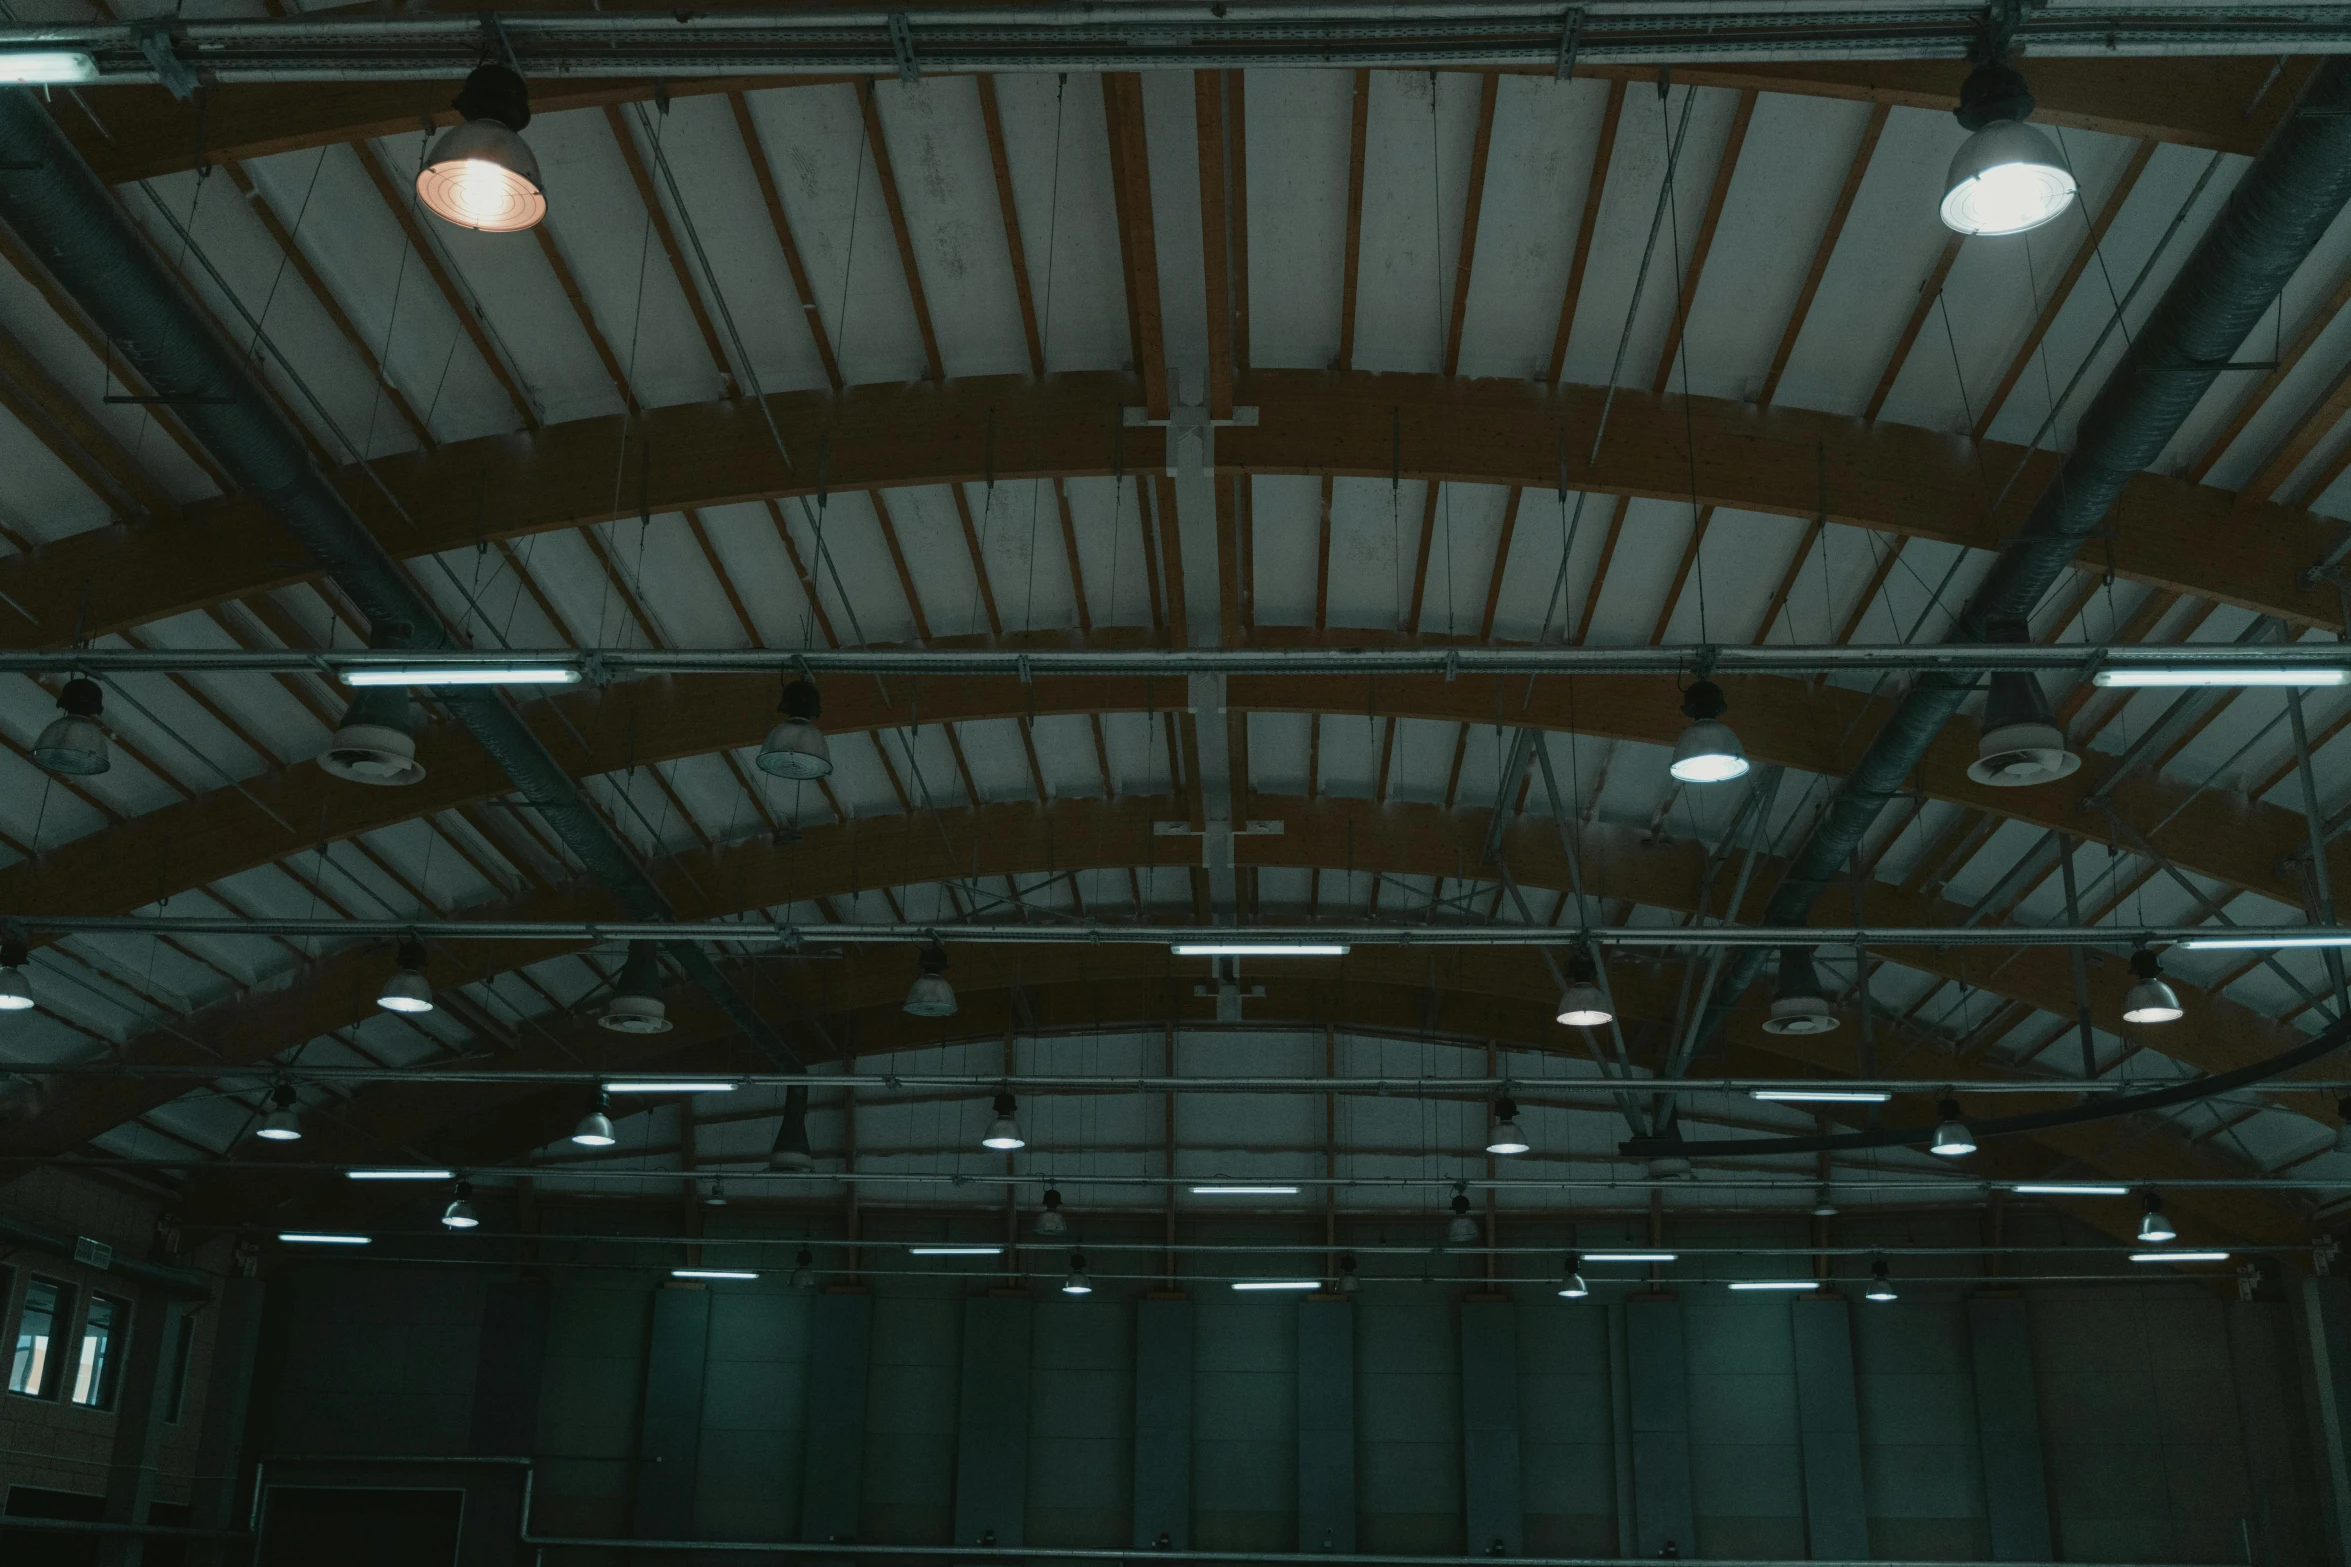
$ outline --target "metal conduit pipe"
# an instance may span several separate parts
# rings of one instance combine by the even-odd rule
[[[2152,466],[2351,196],[2351,60],[2335,57],[2316,72],[2303,96],[2250,166],[2076,427],[2075,443],[2016,536],[2000,553],[1944,640],[1957,643],[1987,644],[1999,623],[2025,620],[2095,532],[2132,477]],[[1976,686],[1973,671],[1923,671],[1885,722],[1794,856],[1762,915],[1767,926],[1802,925],[1826,885],[1845,876],[1865,834]],[[1710,996],[1697,1038],[1702,1050],[1760,973],[1765,953],[1758,947],[1732,962]]]
[[[151,249],[30,88],[0,88],[0,217],[23,239],[63,286],[239,483],[257,494],[368,617],[376,644],[429,652],[457,646],[435,608],[312,462],[299,430],[278,409],[243,355],[225,341]],[[504,696],[480,689],[438,688],[440,700],[634,920],[667,922],[675,912],[622,839],[590,806],[579,788]],[[800,1064],[767,1022],[698,945],[676,940],[667,944],[678,966],[716,1001],[761,1053],[782,1067]]]

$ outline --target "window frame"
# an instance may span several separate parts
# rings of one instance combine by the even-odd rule
[[[51,1402],[57,1401],[64,1382],[63,1361],[56,1351],[61,1337],[60,1324],[71,1327],[76,1290],[70,1282],[28,1272],[24,1290],[11,1321],[11,1331],[7,1340],[10,1369],[7,1386],[8,1396]],[[48,1338],[49,1346],[42,1364],[41,1385],[31,1388],[16,1387],[16,1360],[33,1291],[44,1286],[55,1292],[55,1303],[51,1310]]]
[[[62,1387],[64,1404],[97,1412],[111,1412],[117,1403],[123,1362],[129,1348],[133,1303],[127,1298],[94,1290],[87,1292],[74,1335],[70,1382]],[[88,1400],[79,1395],[90,1347],[92,1330],[101,1307],[110,1309]]]

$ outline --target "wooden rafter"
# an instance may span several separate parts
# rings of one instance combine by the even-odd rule
[[[1954,234],[1945,243],[1926,279],[1921,283],[1914,308],[1901,333],[1862,415],[1864,422],[1875,423],[1898,379],[1912,348],[1941,297],[1945,280],[1964,246],[1966,236]]]
[[[1102,76],[1116,224],[1118,231],[1133,358],[1149,418],[1168,418],[1168,397],[1155,228],[1141,101],[1140,78],[1130,73],[1105,72]]]
[[[889,218],[918,330],[923,344],[928,377],[935,382],[945,379],[942,358],[908,223],[878,109],[879,81],[867,80],[857,92],[864,121],[867,149],[875,168],[878,186]]]
[[[541,223],[531,230],[548,265],[620,400],[631,412],[641,412],[641,407],[631,380],[597,321],[590,303],[562,252],[549,223]]]
[[[1465,190],[1463,223],[1442,365],[1443,374],[1451,376],[1458,372],[1498,98],[1500,73],[1490,70],[1481,74],[1479,104],[1471,163]]]
[[[32,352],[5,329],[0,327],[0,403],[81,483],[123,518],[159,521],[177,519],[181,509],[168,493],[69,392],[56,383]]]
[[[1236,325],[1232,280],[1234,261],[1229,195],[1229,148],[1226,125],[1225,72],[1205,70],[1193,72],[1195,123],[1208,362],[1208,399],[1211,418],[1230,419],[1235,361]]]
[[[1772,362],[1757,395],[1758,404],[1771,404],[1802,332],[1824,276],[1840,240],[1854,202],[1891,112],[1890,106],[1882,102],[1872,109],[1848,168],[1847,176],[1825,223],[1804,283],[1799,291]]]
[[[781,200],[770,162],[744,94],[737,89],[727,93],[734,118],[761,193],[771,226],[793,282],[803,318],[831,386],[837,390],[845,384],[804,261]]]
[[[1372,77],[1370,70],[1360,69],[1353,73],[1351,134],[1341,292],[1340,332],[1336,365],[1339,370],[1352,370],[1356,336],[1364,189],[1366,177],[1367,139]]]
[[[1604,200],[1624,102],[1625,84],[1621,79],[1610,82],[1594,153],[1568,278],[1563,297],[1546,379],[1555,386],[1561,381],[1602,204]]]
[[[1751,88],[1740,94],[1706,207],[1683,270],[1683,279],[1652,389],[1660,395],[1668,390],[1687,326],[1754,113],[1757,95]]]
[[[1045,352],[1021,229],[993,75],[983,73],[974,78],[995,180],[998,202],[1032,375],[1041,376],[1046,372]]]
[[[605,115],[617,149],[637,191],[656,236],[667,259],[678,288],[693,317],[725,396],[742,396],[735,369],[721,340],[700,286],[689,267],[665,205],[625,115],[619,106],[606,106]]]

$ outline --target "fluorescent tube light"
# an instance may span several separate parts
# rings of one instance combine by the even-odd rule
[[[2258,950],[2351,947],[2351,937],[2328,935],[2297,936],[2288,934],[2270,934],[2221,937],[2197,937],[2184,939],[2179,945],[2191,950]]]
[[[1816,1280],[1741,1280],[1729,1282],[1728,1288],[1733,1291],[1747,1292],[1758,1291],[1810,1291],[1819,1289],[1822,1285]]]
[[[454,1171],[443,1168],[422,1168],[397,1167],[393,1168],[356,1168],[345,1171],[347,1178],[356,1181],[446,1181],[454,1179]]]
[[[1294,1185],[1205,1184],[1189,1187],[1191,1193],[1199,1195],[1296,1195],[1300,1189]]]
[[[2254,686],[2281,687],[2337,687],[2351,680],[2351,671],[2341,667],[2203,667],[2184,666],[2164,668],[2109,668],[2093,672],[2093,684],[2099,687],[2131,689],[2160,688]]]
[[[2129,1260],[2135,1263],[2161,1263],[2224,1262],[2230,1259],[2231,1253],[2224,1251],[2186,1251],[2166,1250],[2131,1253]]]
[[[910,1255],[917,1256],[996,1256],[1002,1254],[1003,1246],[988,1244],[966,1245],[935,1244],[931,1245],[911,1245],[907,1248]]]
[[[1585,1252],[1582,1259],[1588,1263],[1671,1263],[1678,1260],[1678,1254],[1665,1251],[1620,1251],[1616,1252]]]
[[[0,83],[36,85],[94,82],[99,74],[93,57],[86,52],[62,50],[0,50]]]
[[[2128,1196],[2128,1186],[2095,1183],[2038,1182],[2034,1183],[2018,1183],[2008,1187],[2013,1193],[2028,1195]]]
[[[395,686],[458,686],[520,684],[578,684],[583,677],[577,667],[545,665],[471,665],[432,667],[371,666],[343,668],[337,672],[344,685],[352,687]]]
[[[1285,943],[1281,942],[1232,942],[1223,943],[1177,944],[1172,949],[1174,955],[1192,957],[1247,957],[1270,956],[1322,957],[1346,956],[1352,948],[1347,944]]]
[[[634,1081],[609,1081],[601,1084],[603,1091],[609,1094],[695,1094],[733,1091],[740,1085],[731,1081],[638,1080]]]
[[[670,1272],[670,1277],[682,1279],[727,1280],[755,1280],[761,1276],[756,1271],[738,1270],[683,1268],[673,1268]]]
[[[1750,1097],[1756,1101],[1794,1103],[1886,1103],[1893,1097],[1890,1091],[1854,1089],[1778,1089],[1758,1088],[1750,1090]]]
[[[371,1237],[358,1234],[319,1232],[280,1232],[277,1238],[281,1243],[356,1246],[364,1246],[371,1243]]]
[[[1245,1280],[1233,1282],[1231,1287],[1237,1291],[1257,1292],[1268,1291],[1311,1291],[1321,1289],[1322,1283],[1318,1280]]]

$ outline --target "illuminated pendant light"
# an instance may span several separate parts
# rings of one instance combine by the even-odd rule
[[[1580,1272],[1581,1258],[1580,1253],[1569,1253],[1566,1259],[1562,1285],[1557,1292],[1559,1297],[1565,1299],[1583,1299],[1589,1296],[1588,1286]]]
[[[2151,1194],[2145,1200],[2145,1209],[2137,1233],[2138,1241],[2148,1244],[2166,1244],[2178,1238],[2176,1228],[2166,1215],[2161,1197]]]
[[[1071,1252],[1070,1257],[1070,1270],[1061,1287],[1063,1294],[1075,1296],[1090,1295],[1093,1291],[1094,1285],[1091,1279],[1085,1255],[1081,1252]]]
[[[1737,735],[1721,718],[1728,705],[1722,690],[1710,680],[1700,679],[1686,690],[1680,710],[1692,720],[1677,740],[1668,772],[1678,782],[1698,784],[1732,781],[1745,775],[1750,769]]]
[[[0,1011],[19,1011],[31,1009],[37,1005],[24,970],[30,956],[24,942],[14,940],[0,941]]]
[[[1840,1022],[1822,992],[1812,962],[1811,948],[1791,947],[1781,949],[1777,990],[1762,1028],[1767,1033],[1780,1036],[1814,1035],[1834,1031]]]
[[[1978,1151],[1976,1140],[1960,1117],[1960,1109],[1956,1099],[1945,1097],[1938,1104],[1939,1124],[1928,1149],[1932,1154],[1948,1158],[1964,1157]]]
[[[1873,1262],[1871,1283],[1865,1294],[1867,1300],[1875,1302],[1893,1302],[1899,1297],[1891,1283],[1887,1263],[1881,1259]]]
[[[2024,78],[1995,56],[1976,66],[1964,85],[1955,117],[1971,134],[1952,159],[1940,208],[1944,225],[1962,235],[2002,236],[2026,232],[2057,218],[2076,198],[2078,186],[2056,147],[2039,130],[2026,123],[2035,105]]]
[[[781,718],[770,730],[755,761],[761,770],[787,780],[813,780],[828,776],[833,769],[826,738],[816,722],[821,715],[821,697],[813,682],[798,678],[784,686],[778,708]]]
[[[377,1005],[383,1009],[408,1014],[420,1014],[434,1010],[431,983],[422,971],[428,954],[421,942],[412,939],[401,942],[398,952],[398,966],[385,982],[377,998]]]
[[[1447,1240],[1449,1244],[1468,1244],[1476,1242],[1479,1237],[1478,1225],[1471,1212],[1471,1206],[1463,1186],[1457,1183],[1451,1206],[1452,1215],[1447,1228]]]
[[[1008,1092],[1001,1092],[994,1098],[994,1116],[982,1141],[982,1147],[1000,1151],[1014,1151],[1026,1146],[1026,1141],[1017,1125],[1015,1096]]]
[[[303,1135],[296,1106],[298,1098],[290,1084],[279,1084],[271,1091],[270,1102],[272,1107],[259,1124],[254,1135],[260,1139],[276,1142],[298,1142]]]
[[[1513,1099],[1505,1095],[1496,1100],[1494,1106],[1494,1122],[1486,1150],[1490,1154],[1506,1156],[1527,1153],[1531,1146],[1516,1121],[1517,1108]]]
[[[920,1017],[941,1018],[952,1016],[959,1010],[953,986],[944,976],[948,961],[944,948],[934,941],[925,948],[919,961],[919,974],[910,986],[902,1008],[908,1014]]]
[[[1044,1193],[1042,1210],[1035,1221],[1034,1232],[1040,1237],[1049,1238],[1058,1237],[1068,1232],[1068,1221],[1061,1211],[1062,1198],[1057,1189],[1049,1188]]]
[[[465,119],[437,139],[416,179],[417,194],[426,207],[453,226],[489,232],[518,232],[543,221],[547,208],[537,160],[520,134],[532,118],[523,77],[502,64],[485,64],[471,72],[452,105]]]
[[[422,781],[427,771],[415,759],[413,706],[405,690],[394,687],[363,688],[349,705],[320,760],[321,769],[342,780],[375,786],[408,786]]]
[[[649,941],[632,941],[613,995],[597,1019],[599,1026],[612,1032],[647,1036],[669,1031],[673,1026],[666,1016],[666,1007],[659,994],[661,984],[656,945]]]
[[[480,1219],[471,1201],[472,1189],[469,1183],[461,1181],[456,1184],[452,1200],[445,1209],[439,1220],[444,1227],[454,1230],[469,1230],[479,1227]]]
[[[1563,1025],[1585,1027],[1607,1026],[1613,1015],[1605,994],[1597,982],[1598,974],[1596,963],[1588,949],[1580,949],[1571,960],[1568,971],[1569,982],[1558,1004],[1557,1021]]]
[[[2162,976],[2159,959],[2151,949],[2139,946],[2132,954],[2130,964],[2135,980],[2127,991],[2122,1016],[2127,1023],[2150,1025],[2175,1022],[2185,1015],[2176,993]]]
[[[597,1148],[614,1146],[617,1141],[613,1125],[608,1114],[608,1098],[600,1091],[592,1108],[578,1123],[570,1137],[571,1142],[579,1146]]]
[[[34,762],[48,771],[66,776],[92,776],[106,772],[110,766],[108,743],[101,721],[103,698],[99,685],[86,677],[77,676],[68,681],[57,700],[62,714],[45,727],[30,751]]]

